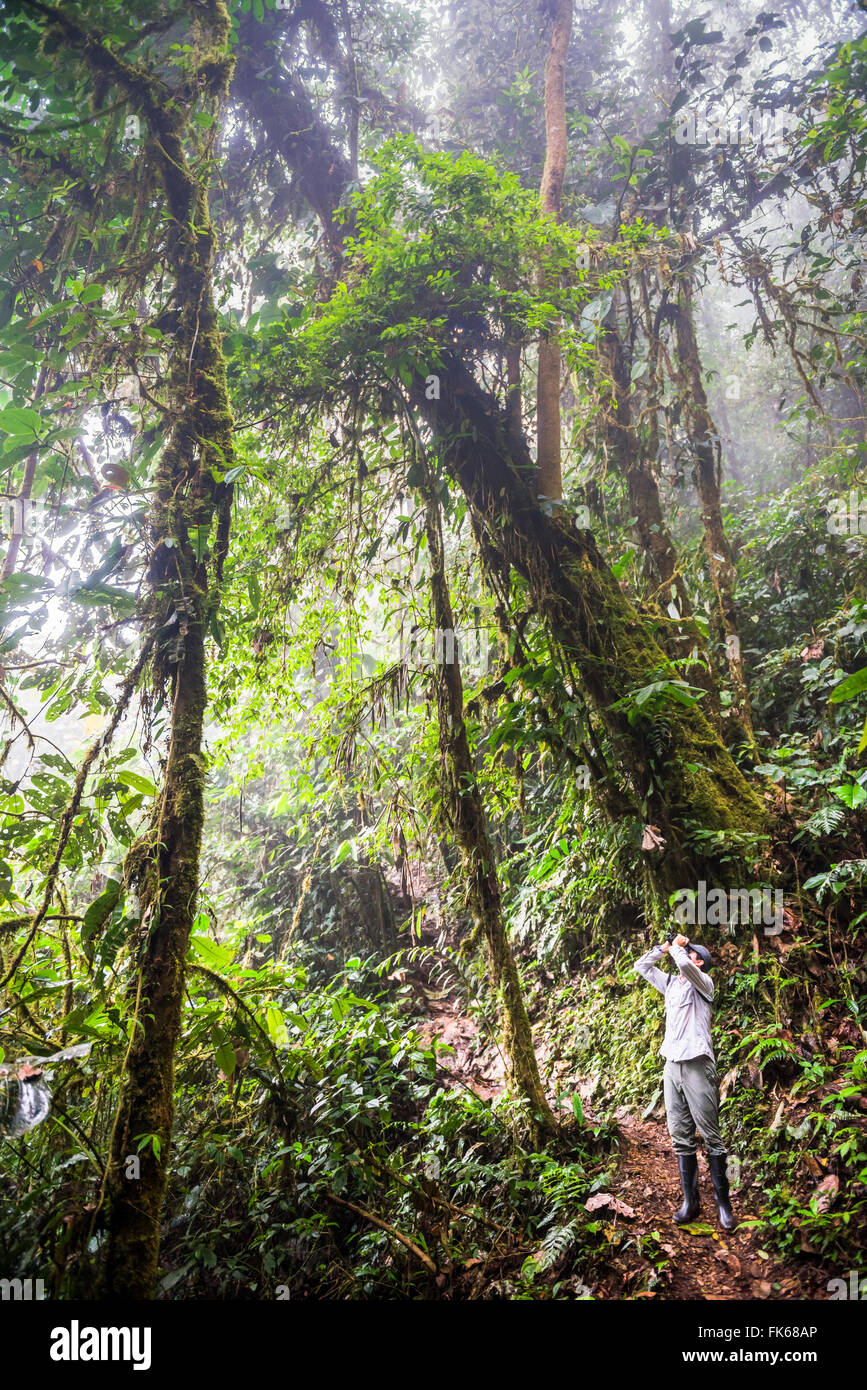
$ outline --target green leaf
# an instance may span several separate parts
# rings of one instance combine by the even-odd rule
[[[92,903],[86,910],[81,934],[82,941],[88,941],[104,924],[111,915],[118,902],[121,891],[121,882],[116,880],[110,880],[104,893]]]
[[[31,409],[23,407],[7,406],[0,413],[0,429],[8,434],[25,436],[36,435],[42,427],[43,421],[39,413]]]
[[[209,629],[222,655],[225,642],[225,629],[214,610],[210,613],[208,625]]]
[[[832,703],[841,703],[850,700],[867,688],[867,667],[864,667],[849,676],[832,691],[829,698]]]
[[[236,1057],[234,1049],[229,1042],[225,1042],[216,1048],[216,1061],[219,1068],[227,1078],[232,1076],[236,1067]]]
[[[92,284],[85,287],[79,297],[79,302],[85,304],[93,302],[101,298],[105,293],[105,288],[98,284]]]
[[[622,578],[633,556],[633,551],[629,551],[611,565],[611,571],[614,576],[618,580]]]
[[[118,780],[147,796],[152,797],[157,794],[157,788],[153,781],[144,776],[124,769],[116,775]]]
[[[114,606],[128,613],[134,612],[136,604],[135,596],[127,591],[118,587],[98,583],[87,585],[83,585],[68,596],[75,602],[97,606]]]
[[[332,862],[332,868],[337,867],[353,854],[353,840],[346,839],[341,844],[338,849]]]
[[[15,602],[22,599],[29,599],[48,586],[49,582],[44,577],[30,574],[23,571],[9,575],[0,587],[0,612],[9,606],[9,602]]]
[[[266,1030],[273,1043],[278,1047],[288,1047],[289,1041],[286,1025],[280,1010],[274,1006],[270,1006],[266,1012]]]
[[[13,315],[18,292],[17,287],[11,287],[5,291],[0,302],[0,329],[6,327]]]
[[[857,783],[845,783],[831,788],[832,793],[845,803],[850,809],[855,809],[867,801],[867,789]]]
[[[210,938],[194,934],[191,938],[190,945],[192,950],[204,963],[209,968],[219,972],[227,971],[230,966],[232,959],[232,953],[225,947],[213,942]]]
[[[261,604],[261,589],[258,576],[253,570],[248,577],[248,593],[253,613],[258,614]]]

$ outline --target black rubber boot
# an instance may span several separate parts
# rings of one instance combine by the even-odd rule
[[[698,1163],[696,1154],[683,1156],[678,1154],[678,1161],[681,1183],[684,1196],[684,1201],[680,1208],[673,1214],[673,1221],[677,1224],[683,1224],[694,1219],[700,1208],[700,1203],[698,1189]]]
[[[727,1154],[708,1154],[708,1162],[714,1189],[720,1224],[723,1230],[728,1231],[735,1229],[736,1223],[730,1204],[729,1184],[727,1174]]]

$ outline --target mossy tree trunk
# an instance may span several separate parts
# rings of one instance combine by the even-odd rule
[[[655,871],[661,886],[682,887],[703,871],[725,882],[731,871],[727,856],[697,850],[691,834],[695,828],[760,835],[766,829],[766,810],[698,705],[669,702],[664,708],[670,743],[664,757],[657,756],[642,718],[629,719],[629,710],[618,704],[631,691],[677,674],[668,657],[622,591],[599,552],[591,532],[543,514],[533,494],[534,466],[525,444],[518,449],[510,439],[504,412],[457,357],[445,354],[440,372],[440,400],[427,401],[422,378],[413,385],[412,404],[434,433],[436,449],[448,473],[460,484],[490,550],[527,580],[531,603],[550,636],[570,658],[609,738],[613,755],[629,783],[635,800],[648,821],[662,830],[666,843]]]
[[[543,1134],[558,1129],[544,1092],[517,967],[508,937],[495,858],[464,718],[464,694],[457,639],[452,645],[443,642],[443,656],[436,673],[439,743],[443,772],[442,798],[446,822],[460,849],[470,907],[475,927],[486,942],[491,978],[498,1002],[503,1051],[510,1090],[527,1103],[530,1138],[537,1147]],[[430,579],[433,620],[440,632],[454,632],[454,620],[446,572],[439,501],[425,460],[422,492],[431,570]]]
[[[131,1039],[112,1138],[108,1172],[108,1229],[102,1293],[111,1300],[146,1299],[153,1295],[158,1265],[160,1216],[167,1179],[173,1120],[174,1057],[181,1025],[186,959],[198,894],[204,806],[203,720],[206,702],[205,635],[215,596],[208,595],[208,566],[211,553],[218,576],[227,545],[231,491],[220,479],[232,463],[232,420],[212,284],[215,244],[205,183],[217,127],[204,137],[191,117],[203,107],[215,118],[227,96],[232,64],[227,55],[230,26],[222,0],[204,0],[191,19],[186,78],[181,89],[173,89],[150,70],[124,60],[62,10],[49,9],[50,22],[100,81],[115,88],[142,120],[148,132],[147,153],[167,218],[167,253],[178,316],[166,386],[169,432],[157,469],[150,519],[149,595],[145,617],[157,635],[153,660],[154,681],[170,691],[170,740],[162,787],[150,831],[127,855],[127,881],[137,885],[143,914],[133,950],[135,1003]],[[140,1159],[140,1176],[126,1160],[134,1154]],[[216,539],[207,545],[216,519]]]

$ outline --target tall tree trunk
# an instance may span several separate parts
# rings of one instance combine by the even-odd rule
[[[206,700],[204,634],[215,599],[209,599],[206,541],[216,515],[215,568],[219,573],[227,542],[231,490],[219,480],[233,462],[233,425],[212,285],[215,244],[204,183],[210,164],[188,100],[181,101],[159,76],[117,57],[96,35],[84,29],[64,11],[52,10],[50,21],[98,78],[117,88],[148,126],[151,153],[168,214],[168,253],[179,319],[173,343],[168,390],[170,433],[158,466],[150,518],[149,618],[157,637],[153,661],[155,681],[171,688],[171,735],[162,791],[150,833],[132,847],[127,857],[126,879],[139,885],[142,917],[133,955],[137,971],[132,1032],[107,1171],[109,1197],[108,1236],[103,1274],[107,1299],[146,1299],[153,1293],[158,1261],[160,1215],[167,1178],[173,1119],[174,1054],[180,1030],[187,951],[198,891],[205,769],[201,743]],[[189,64],[196,66],[199,98],[215,116],[228,93],[232,62],[228,57],[229,19],[221,0],[206,0],[191,19]],[[141,1176],[134,1177],[126,1158],[138,1154]]]
[[[472,917],[487,946],[492,981],[497,995],[508,1083],[515,1094],[528,1103],[527,1119],[532,1142],[537,1146],[543,1133],[557,1130],[557,1122],[549,1106],[543,1088],[518,972],[507,934],[495,857],[488,830],[464,717],[464,700],[458,645],[455,640],[452,660],[442,659],[437,674],[439,745],[443,764],[445,809],[449,825],[460,848]],[[426,529],[431,568],[431,597],[435,625],[441,632],[454,632],[454,622],[446,572],[439,503],[426,462],[424,490]]]
[[[599,356],[613,386],[614,410],[606,422],[606,429],[619,472],[626,482],[629,500],[641,546],[667,602],[675,595],[682,615],[689,616],[692,610],[688,594],[678,567],[676,550],[666,524],[651,460],[646,457],[633,426],[630,404],[630,385],[620,336],[615,326],[607,326],[600,337]]]
[[[721,454],[719,437],[709,412],[692,316],[692,286],[688,279],[681,288],[676,307],[676,333],[678,357],[682,376],[684,410],[695,455],[695,475],[701,510],[710,577],[715,597],[714,622],[715,635],[727,654],[728,669],[734,697],[729,726],[729,743],[744,742],[754,745],[750,700],[740,645],[739,623],[735,601],[736,571],[722,516],[721,489]]]
[[[611,379],[614,393],[614,411],[606,426],[618,470],[626,482],[630,507],[634,516],[638,537],[652,575],[658,580],[656,589],[661,598],[659,623],[668,625],[670,618],[667,609],[674,595],[681,617],[664,628],[660,641],[667,653],[679,660],[694,653],[694,660],[689,669],[689,680],[706,692],[705,711],[718,729],[720,712],[719,695],[702,634],[693,620],[690,599],[678,565],[677,553],[665,521],[652,459],[645,452],[633,422],[630,404],[630,382],[620,337],[616,327],[608,325],[600,337],[599,356]]]
[[[567,154],[567,141],[565,99],[565,68],[572,23],[572,0],[545,0],[543,8],[552,17],[552,30],[545,71],[545,103],[546,153],[540,189],[540,198],[543,210],[558,219]],[[540,341],[537,384],[537,459],[539,495],[554,501],[562,499],[560,393],[561,357],[556,328],[552,327],[547,337]]]

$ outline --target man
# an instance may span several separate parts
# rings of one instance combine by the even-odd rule
[[[674,1151],[677,1155],[684,1201],[672,1219],[679,1225],[693,1220],[700,1209],[695,1131],[699,1130],[705,1143],[721,1226],[726,1232],[734,1229],[726,1167],[728,1158],[718,1128],[719,1088],[710,1028],[714,984],[707,973],[713,965],[709,951],[702,946],[691,944],[686,936],[678,934],[673,941],[654,946],[632,967],[665,996],[666,1028],[661,1053],[666,1059],[663,1079],[666,1117]],[[678,968],[677,975],[667,974],[655,965],[667,953]]]

